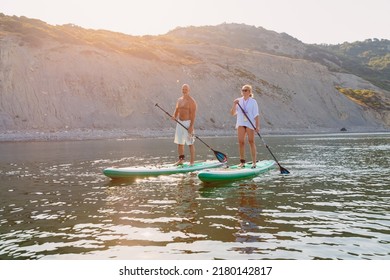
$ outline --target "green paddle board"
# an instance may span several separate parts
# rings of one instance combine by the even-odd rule
[[[239,167],[238,165],[234,165],[226,168],[206,169],[199,172],[198,177],[202,182],[209,183],[224,182],[240,180],[252,178],[257,176],[268,171],[276,168],[276,162],[272,160],[265,160],[261,161],[257,161],[256,168],[252,168],[252,163],[246,163],[244,167]]]
[[[144,177],[164,175],[168,175],[180,173],[184,173],[198,171],[204,169],[208,169],[220,167],[224,164],[217,161],[199,161],[191,165],[187,162],[181,165],[168,164],[162,165],[135,166],[129,167],[125,167],[117,168],[113,167],[104,169],[103,174],[111,178],[129,178]]]

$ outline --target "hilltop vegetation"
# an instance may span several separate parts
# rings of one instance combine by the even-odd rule
[[[352,100],[357,103],[363,106],[371,108],[377,110],[390,110],[390,101],[389,99],[385,97],[380,93],[373,90],[363,89],[358,89],[346,88],[336,87],[339,92],[345,95]]]
[[[334,45],[321,45],[316,47],[335,55],[338,59],[339,66],[349,72],[359,76],[386,90],[390,90],[390,40],[368,39],[362,42],[354,42],[350,43],[346,42],[342,44]]]
[[[178,61],[193,60],[187,54],[174,46],[178,43],[205,43],[243,49],[247,49],[295,58],[305,58],[326,65],[330,70],[345,71],[361,77],[386,90],[390,90],[390,40],[368,39],[362,42],[345,43],[336,45],[307,45],[284,33],[280,34],[260,27],[247,26],[242,24],[222,24],[218,26],[213,26],[178,28],[162,36],[132,36],[104,30],[95,30],[87,29],[71,24],[51,26],[40,20],[14,16],[10,17],[0,13],[0,35],[13,34],[21,37],[22,41],[30,46],[39,47],[49,39],[55,40],[61,43],[89,45],[100,49],[128,54],[146,59],[159,60],[158,50],[161,49],[169,52],[178,57]],[[168,45],[160,44],[162,42]]]
[[[20,38],[20,44],[36,48],[40,48],[49,41],[55,41],[61,44],[65,47],[68,45],[78,45],[87,46],[109,52],[126,54],[148,60],[160,60],[159,49],[176,55],[178,63],[186,55],[174,47],[175,42],[174,38],[166,38],[162,36],[133,36],[105,30],[99,30],[85,29],[73,24],[69,24],[52,26],[40,20],[14,16],[10,17],[0,13],[0,36],[13,35]],[[168,44],[159,44],[163,42]]]

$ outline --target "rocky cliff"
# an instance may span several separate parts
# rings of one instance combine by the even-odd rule
[[[82,128],[93,129],[146,129],[155,130],[169,128],[175,125],[164,114],[155,107],[156,102],[172,113],[177,98],[181,95],[181,84],[188,83],[191,87],[191,93],[198,103],[198,113],[196,126],[198,130],[233,130],[235,120],[228,114],[233,100],[240,95],[240,89],[243,84],[252,84],[255,96],[261,108],[262,128],[269,131],[307,131],[330,130],[338,131],[343,127],[353,130],[388,130],[390,125],[389,108],[389,92],[375,86],[369,82],[340,68],[321,64],[304,57],[308,46],[285,34],[280,34],[260,28],[234,24],[197,28],[180,28],[162,36],[149,36],[137,37],[101,30],[87,30],[73,25],[51,26],[38,20],[0,15],[0,132],[15,130],[21,131],[33,129],[47,131]],[[368,90],[378,97],[381,107],[370,106],[359,102],[339,90],[348,88]]]

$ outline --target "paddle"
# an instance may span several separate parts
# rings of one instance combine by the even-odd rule
[[[290,174],[290,172],[286,169],[280,165],[280,164],[268,146],[262,137],[259,132],[256,131],[256,127],[254,126],[252,122],[247,115],[239,103],[237,103],[241,110],[244,114],[246,118],[247,118],[254,129],[257,133],[257,134],[260,138],[265,146],[268,150],[278,165],[280,169],[281,174]]]
[[[194,137],[200,141],[205,145],[212,151],[213,151],[215,155],[219,162],[223,163],[227,162],[227,157],[224,153],[217,151],[216,151],[213,149],[201,139],[198,136],[194,135]],[[164,112],[170,117],[172,118],[174,117],[162,108],[156,103],[155,106],[162,110]],[[188,131],[188,128],[183,125],[182,123],[175,119],[174,119],[177,123],[183,127]]]

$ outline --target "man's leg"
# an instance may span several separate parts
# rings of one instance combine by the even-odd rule
[[[179,160],[174,164],[179,165],[180,165],[184,163],[184,145],[178,144],[178,150]]]
[[[193,145],[189,145],[190,155],[190,163],[191,165],[194,164],[195,160],[195,146]]]

